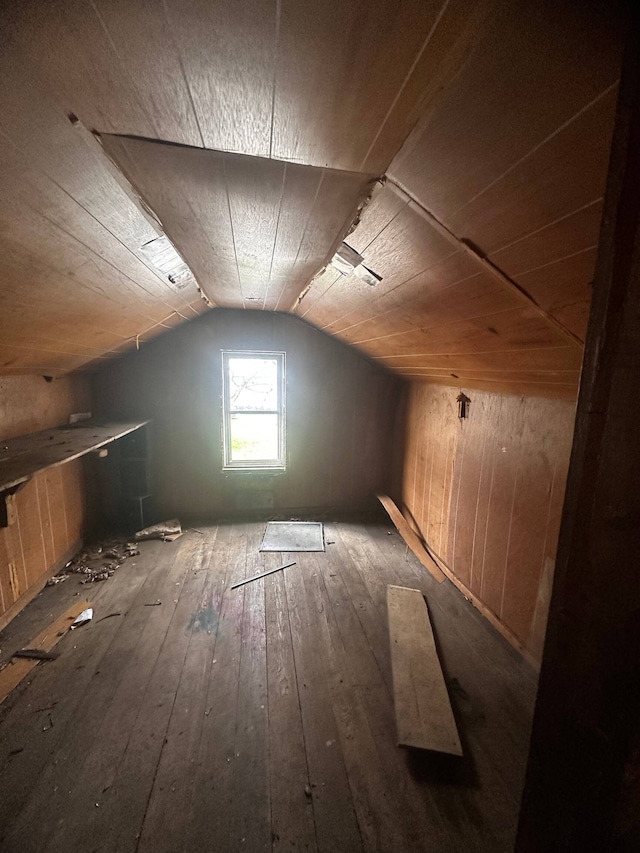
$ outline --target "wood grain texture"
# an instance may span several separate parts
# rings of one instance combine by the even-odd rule
[[[444,576],[438,567],[430,557],[417,536],[407,523],[393,501],[388,497],[384,495],[378,495],[378,498],[402,537],[422,564],[438,582],[444,581]]]
[[[559,327],[562,323],[579,337],[589,301],[590,253],[578,252],[535,270],[523,271],[513,284],[493,273],[484,262],[434,220],[430,221],[408,202],[402,203],[388,187],[377,193],[349,240],[364,255],[366,263],[384,278],[374,290],[355,276],[342,277],[326,285],[322,278],[313,282],[296,310],[309,321],[373,356],[384,360],[388,367],[411,377],[419,374],[409,368],[420,368],[419,375],[477,379],[479,387],[571,396],[575,394],[581,351],[579,344]],[[520,368],[520,377],[510,375],[515,367]],[[399,361],[402,355],[411,356],[404,364]]]
[[[333,551],[301,555],[299,569],[235,591],[230,584],[286,555],[258,555],[263,523],[203,525],[174,543],[142,542],[141,553],[107,583],[95,585],[95,618],[120,610],[122,617],[104,620],[61,639],[59,660],[38,668],[30,683],[3,702],[0,726],[0,840],[6,850],[20,845],[52,853],[73,847],[79,830],[100,853],[192,849],[212,843],[226,850],[261,849],[284,851],[294,846],[324,853],[431,852],[509,853],[513,845],[535,688],[535,675],[450,584],[437,584],[389,528],[382,516],[366,525],[354,518],[327,523]],[[430,616],[466,751],[461,759],[396,748],[386,600],[386,585],[412,586],[429,596]],[[69,583],[48,590],[11,625],[17,647],[23,646],[75,600]],[[239,791],[251,791],[253,809]],[[143,606],[160,598],[161,607]]]
[[[39,595],[48,580],[64,568],[67,563],[79,550],[83,544],[83,540],[76,540],[62,556],[49,566],[13,604],[4,609],[0,617],[0,631],[4,629],[19,613]],[[4,603],[11,600],[10,596],[6,596],[2,589],[4,576],[9,573],[3,572],[0,576],[0,603],[4,607]],[[0,542],[0,554],[4,555],[2,542]]]
[[[437,653],[432,627],[422,593],[418,590],[389,585],[387,589],[387,598],[396,719],[399,745],[431,750],[459,756],[463,754],[446,686]]]
[[[3,447],[1,457],[3,464],[0,476],[0,490],[6,490],[25,482],[39,472],[54,468],[76,459],[90,452],[114,441],[144,426],[145,421],[127,423],[93,423],[87,426],[81,424],[56,428],[7,440]]]
[[[359,207],[371,190],[373,175],[324,169],[255,157],[167,145],[149,141],[103,135],[101,139],[109,156],[117,163],[151,209],[155,212],[210,299],[220,307],[289,308],[317,270],[326,263],[347,231]]]
[[[69,559],[80,545],[88,519],[88,510],[84,502],[84,474],[81,463],[71,462],[62,476],[60,468],[37,474],[14,498],[15,520],[11,525],[0,530],[0,586],[2,610],[0,614],[15,616],[42,586],[54,567],[61,568],[62,557]]]
[[[335,0],[321,4],[287,1],[282,4],[278,60],[274,96],[273,131],[273,157],[352,170],[383,171],[411,128],[410,105],[400,108],[397,100],[415,70],[415,62],[426,48],[445,5],[439,0],[427,3],[414,0],[401,6],[385,0],[367,13],[358,3],[345,4]],[[376,52],[385,50],[388,62],[376,62]],[[313,33],[314,49],[309,50],[309,33]]]
[[[75,619],[82,611],[90,606],[90,602],[83,600],[76,602],[36,636],[29,644],[29,648],[45,651],[51,651],[59,641],[60,637],[66,633]],[[38,664],[39,660],[17,658],[0,672],[0,703],[4,701],[10,693]]]
[[[361,191],[346,175],[382,175],[385,171],[458,237],[470,241],[578,340],[583,340],[620,60],[622,28],[615,9],[569,2],[559,12],[551,2],[496,0],[361,3],[225,0],[95,0],[91,3],[53,1],[44,16],[37,0],[1,10],[4,51],[0,60],[0,224],[3,261],[0,372],[60,375],[130,349],[206,308],[195,285],[175,286],[149,264],[140,249],[157,231],[91,133],[131,135],[193,148],[206,164],[172,182],[164,171],[143,181],[143,194],[167,219],[174,242],[187,250],[198,279],[218,304],[287,311],[296,306],[309,320],[369,352],[367,340],[388,337],[386,355],[395,353],[395,334],[416,331],[401,352],[422,353],[420,329],[463,320],[469,333],[492,310],[508,312],[509,295],[483,281],[464,282],[479,271],[464,271],[456,252],[414,221],[408,208],[372,204],[351,239],[384,279],[375,291],[357,279],[337,280],[321,269],[353,217]],[[553,382],[491,376],[483,380],[489,389],[558,394]],[[522,352],[532,330],[527,326],[506,339]],[[482,339],[472,338],[476,369],[484,368]],[[572,353],[563,351],[551,369],[572,369]],[[226,169],[213,168],[211,148],[226,152]],[[298,306],[298,298],[315,275],[320,276]],[[518,316],[504,317],[518,331]],[[533,369],[535,355],[520,356]],[[561,392],[569,397],[575,378]]]
[[[196,289],[177,290],[146,262],[139,248],[157,233],[120,185],[118,176],[89,133],[68,119],[69,100],[60,105],[48,86],[55,78],[38,75],[38,65],[52,55],[48,48],[29,54],[40,37],[52,43],[53,35],[41,18],[28,34],[12,30],[17,21],[5,24],[12,37],[0,60],[6,85],[0,95],[3,117],[0,123],[1,194],[3,204],[3,344],[14,354],[0,359],[3,372],[31,366],[31,372],[63,372],[114,348],[177,311],[185,312],[189,303],[200,300]],[[58,6],[47,19],[53,29],[60,26]],[[66,31],[53,41],[66,42],[70,34]],[[79,3],[75,13],[88,17]],[[39,357],[37,361],[29,360],[30,349]]]
[[[492,13],[479,22],[467,60],[426,114],[391,167],[391,175],[412,191],[424,205],[449,225],[451,216],[557,133],[567,123],[618,80],[625,22],[604,8],[568,2],[560,12],[554,4],[530,2],[521,5],[504,0],[493,5]],[[591,75],[575,74],[586,54],[594,60]],[[606,172],[606,160],[600,166],[601,180]],[[507,115],[509,132],[503,132]]]
[[[572,403],[533,397],[515,397],[477,391],[469,394],[472,400],[468,419],[461,422],[457,417],[456,388],[418,382],[409,386],[406,421],[402,426],[406,450],[403,463],[402,506],[407,518],[463,589],[470,591],[493,621],[504,627],[510,639],[539,661],[557,538],[572,437],[573,409]]]
[[[269,0],[260,3],[192,0],[126,4],[99,0],[87,7],[80,3],[53,3],[46,19],[39,15],[38,3],[34,0],[4,18],[19,57],[34,68],[31,73],[52,99],[82,117],[89,127],[108,132],[122,132],[187,144],[336,168],[382,172],[412,128],[427,90],[433,90],[435,72],[441,60],[449,70],[469,37],[475,4],[410,2],[400,9],[387,0],[370,9],[357,4],[276,2]],[[393,59],[388,63],[370,62],[385,47]],[[63,46],[60,56],[48,49],[52,41]]]
[[[613,118],[622,29],[614,15],[569,5],[552,22],[545,4],[521,10],[506,2],[495,4],[490,16],[477,11],[475,37],[464,64],[425,110],[416,128],[390,167],[390,176],[446,225],[456,237],[467,240],[501,270],[550,317],[578,340],[584,339],[601,202]],[[533,367],[538,353],[528,343],[543,341],[515,310],[518,300],[471,259],[463,259],[453,246],[438,248],[433,231],[425,223],[409,232],[403,226],[411,212],[380,199],[367,208],[351,240],[370,267],[384,276],[374,292],[356,280],[343,280],[315,297],[313,284],[302,305],[305,318],[378,357],[387,356],[386,365],[399,370],[400,353],[449,355],[445,346],[435,350],[437,325],[462,358],[447,358],[454,379],[459,377],[468,353],[479,373],[462,376],[479,388],[570,397],[576,393],[575,357],[580,346],[557,349],[548,377],[500,375],[499,368],[480,376],[487,364],[484,355],[502,338],[510,355],[501,362],[506,368],[513,352],[519,366]],[[574,77],[575,53],[583,49],[583,37],[592,42],[599,69],[588,81]],[[554,57],[554,65],[533,72],[538,39]],[[563,87],[556,98],[540,98],[541,86],[548,91],[545,75]],[[499,336],[495,341],[477,336],[483,321]],[[505,133],[504,104],[510,105],[510,133]],[[501,314],[496,326],[488,299]],[[430,358],[430,367],[444,367],[444,362]]]
[[[447,217],[447,223],[455,233],[465,235],[490,256],[491,252],[559,218],[570,214],[603,195],[617,93],[616,88],[607,88],[597,101],[543,146],[533,152],[521,163],[516,163],[506,176],[499,179],[458,212]]]
[[[591,312],[557,558],[516,850],[521,853],[552,847],[561,853],[569,853],[590,847],[595,850],[634,850],[640,840],[637,775],[640,695],[637,689],[640,669],[640,590],[637,573],[639,493],[636,486],[640,473],[637,450],[640,434],[637,406],[625,394],[638,381],[640,296],[640,172],[637,153],[640,142],[640,21],[637,7],[629,7],[629,26],[606,193]]]

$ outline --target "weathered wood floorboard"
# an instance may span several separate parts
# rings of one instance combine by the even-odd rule
[[[296,566],[231,591],[231,583],[286,562],[289,554],[259,554],[263,523],[226,523],[190,532],[175,543],[143,542],[142,554],[96,590],[97,618],[115,610],[124,613],[61,639],[59,660],[37,666],[26,685],[8,699],[0,721],[0,847],[4,853],[115,851],[122,853],[186,853],[191,850],[260,851],[298,850],[313,853],[368,853],[372,851],[507,853],[513,844],[535,687],[533,672],[448,582],[437,584],[384,520],[363,524],[352,520],[327,524],[327,553],[295,554]],[[386,585],[414,586],[427,594],[435,636],[465,752],[464,758],[413,753],[396,746],[386,607]],[[56,587],[45,592],[62,611],[73,593]]]

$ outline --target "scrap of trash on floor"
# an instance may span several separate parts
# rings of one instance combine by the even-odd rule
[[[53,586],[65,581],[73,574],[82,575],[80,583],[84,584],[103,581],[111,577],[115,572],[127,559],[140,553],[137,544],[125,540],[111,539],[109,541],[97,544],[93,547],[85,549],[68,562],[58,574],[47,581],[47,586]]]
[[[148,527],[135,533],[133,542],[123,538],[113,538],[83,550],[65,565],[61,571],[47,581],[47,586],[54,586],[69,579],[72,574],[82,575],[81,584],[104,581],[111,577],[119,567],[129,558],[140,554],[137,542],[150,539],[159,539],[172,542],[184,534],[179,519],[172,519]]]
[[[172,519],[148,527],[135,533],[135,540],[140,541],[150,539],[159,539],[171,542],[183,535],[183,531],[179,519]]]

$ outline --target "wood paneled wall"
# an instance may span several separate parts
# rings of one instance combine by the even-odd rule
[[[0,529],[0,627],[12,618],[42,585],[46,577],[72,554],[81,540],[86,522],[86,503],[82,460],[75,460],[59,467],[41,473],[28,482],[15,496],[16,519],[10,526]],[[71,412],[91,411],[89,381],[83,377],[66,377],[47,384],[40,376],[0,377],[0,440],[66,423]]]
[[[512,396],[468,390],[471,401],[468,419],[460,421],[456,401],[460,388],[414,382],[407,386],[397,442],[404,445],[404,461],[400,463],[401,481],[396,484],[396,500],[429,547],[442,559],[459,584],[513,643],[524,648],[535,661],[541,657],[573,429],[574,405],[569,402],[532,397]]]
[[[94,390],[96,405],[114,418],[134,416],[152,420],[149,429],[153,506],[157,516],[205,516],[243,509],[357,506],[371,501],[376,489],[386,488],[394,413],[401,382],[356,352],[291,315],[217,309],[145,345],[141,350],[103,368],[96,376]],[[282,350],[287,353],[287,442],[288,464],[285,474],[222,472],[221,421],[221,349]]]

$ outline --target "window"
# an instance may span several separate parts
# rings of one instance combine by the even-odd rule
[[[223,421],[224,469],[285,469],[285,424],[284,420],[285,404],[285,352],[222,351],[223,379]]]

